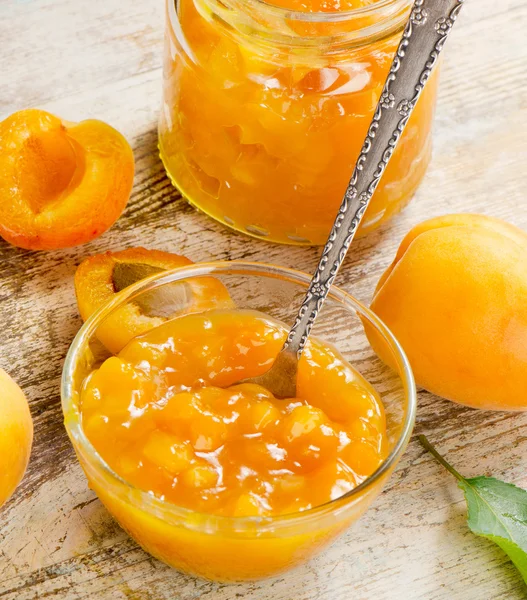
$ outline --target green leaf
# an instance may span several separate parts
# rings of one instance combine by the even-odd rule
[[[463,490],[468,508],[468,526],[475,534],[486,538],[492,541],[502,548],[510,558],[527,584],[527,491],[512,484],[503,482],[492,477],[481,476],[467,479],[458,473],[435,449],[428,441],[426,437],[421,435],[419,441],[458,481],[458,486]]]

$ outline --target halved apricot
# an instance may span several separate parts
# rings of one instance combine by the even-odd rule
[[[69,123],[43,110],[27,109],[13,114],[0,123],[0,235],[10,243],[23,248],[37,250],[48,250],[78,245],[90,241],[103,233],[117,220],[127,203],[132,188],[134,172],[134,161],[132,149],[124,137],[112,127],[98,120],[86,120],[79,123]]]
[[[117,353],[133,338],[161,324],[170,318],[186,314],[200,312],[215,308],[233,308],[233,303],[227,290],[220,281],[212,277],[204,277],[173,283],[144,294],[124,306],[99,326],[97,337],[111,353]],[[75,287],[79,311],[84,321],[121,290],[138,281],[156,273],[193,264],[191,260],[183,256],[156,250],[149,250],[139,247],[117,252],[110,252],[92,256],[81,263],[75,274]]]

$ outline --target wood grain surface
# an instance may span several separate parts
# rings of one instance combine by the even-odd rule
[[[421,448],[415,437],[384,492],[362,520],[319,558],[283,577],[257,584],[224,586],[181,575],[148,556],[117,526],[88,487],[63,428],[59,397],[59,378],[67,348],[80,325],[73,292],[73,273],[81,259],[96,252],[138,245],[183,253],[195,261],[242,258],[266,261],[312,271],[317,261],[318,249],[274,246],[229,231],[187,206],[166,178],[156,151],[156,124],[160,102],[163,25],[163,0],[124,2],[117,0],[0,0],[0,118],[20,108],[38,106],[73,121],[95,116],[119,128],[133,145],[138,168],[133,196],[122,218],[110,231],[91,244],[71,250],[42,253],[24,251],[0,242],[0,365],[14,376],[29,397],[35,425],[35,442],[28,473],[15,495],[0,513],[0,600],[66,599],[191,600],[385,600],[516,600],[527,596],[522,580],[502,550],[468,532],[464,501],[452,478]],[[436,119],[434,159],[423,184],[409,207],[390,224],[354,245],[337,283],[366,302],[408,228],[426,218],[451,212],[478,212],[501,217],[527,230],[526,188],[527,184],[527,3],[523,0],[468,0],[446,51]],[[421,391],[416,433],[424,433],[465,475],[490,474],[527,488],[527,414],[480,412],[454,405]]]

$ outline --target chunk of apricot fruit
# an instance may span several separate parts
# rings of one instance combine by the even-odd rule
[[[391,329],[402,345],[409,359],[418,385],[440,396],[462,404],[484,409],[507,410],[527,410],[527,234],[515,227],[497,219],[474,214],[456,214],[428,220],[412,229],[402,242],[394,261],[381,278],[375,292],[371,308]],[[371,345],[376,346],[375,336],[370,332]]]
[[[133,338],[163,323],[168,319],[185,314],[201,312],[211,309],[233,308],[233,303],[227,290],[218,279],[211,277],[201,277],[182,282],[175,282],[142,295],[134,301],[123,306],[105,320],[98,328],[97,337],[110,352],[116,354]],[[166,252],[138,247],[121,251],[95,255],[84,260],[79,266],[75,275],[75,287],[78,306],[81,317],[84,321],[99,308],[113,298],[115,294],[132,284],[154,274],[191,265],[192,261],[183,256]]]
[[[13,114],[0,123],[0,235],[10,243],[23,248],[37,250],[48,250],[78,245],[90,241],[103,233],[117,220],[127,203],[132,188],[134,172],[134,161],[132,149],[124,137],[112,127],[98,120],[86,120],[79,123],[69,123],[43,110],[27,109]]]
[[[21,480],[26,470],[31,450],[33,435],[33,426],[27,401],[21,389],[6,372],[0,369],[0,507],[11,496]]]

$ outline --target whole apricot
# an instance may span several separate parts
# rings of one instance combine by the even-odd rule
[[[33,435],[33,426],[27,401],[21,389],[5,371],[0,368],[0,507],[10,497],[21,480],[26,470],[31,450]]]
[[[418,385],[444,398],[477,408],[501,410],[527,410],[527,234],[515,227],[498,219],[472,214],[455,214],[426,221],[412,229],[404,239],[392,264],[381,278],[376,288],[371,308],[389,327],[400,342],[408,357]],[[369,332],[371,343],[385,361],[390,364],[390,357],[384,355],[373,334]]]
[[[90,241],[103,233],[117,220],[127,203],[132,188],[134,172],[134,161],[132,149],[124,137],[112,127],[101,121],[87,120],[77,123],[66,122],[43,110],[27,109],[13,114],[0,123],[0,235],[10,243],[23,248],[37,250],[48,250],[78,245]]]

